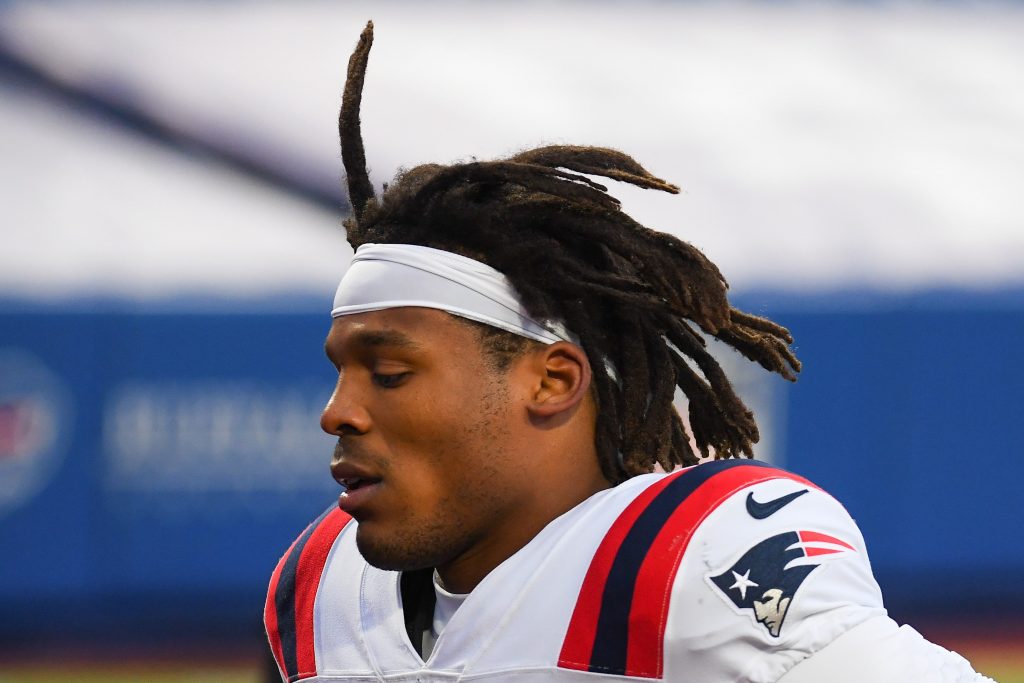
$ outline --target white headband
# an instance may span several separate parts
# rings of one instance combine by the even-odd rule
[[[333,317],[399,307],[421,307],[437,309],[514,333],[547,344],[563,341],[577,342],[560,322],[548,321],[540,322],[530,318],[514,289],[503,274],[484,263],[450,252],[416,245],[398,244],[364,244],[358,248],[337,289],[332,312]]]

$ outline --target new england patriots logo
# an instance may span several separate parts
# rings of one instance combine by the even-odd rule
[[[722,573],[707,577],[738,610],[751,610],[756,621],[764,626],[772,637],[778,637],[790,605],[800,585],[823,562],[857,551],[847,542],[823,533],[812,531],[792,531],[773,536],[760,542],[745,552],[740,559]]]

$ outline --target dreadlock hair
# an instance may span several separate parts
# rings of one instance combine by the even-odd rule
[[[339,123],[342,153],[354,215],[344,222],[353,248],[365,243],[406,243],[447,250],[485,262],[508,277],[528,311],[537,319],[561,320],[577,337],[591,361],[597,405],[596,446],[603,475],[613,484],[654,469],[696,464],[700,459],[672,402],[677,385],[689,400],[689,427],[701,458],[753,457],[752,446],[759,438],[757,425],[695,327],[722,341],[765,368],[794,382],[801,365],[789,347],[793,338],[783,326],[732,308],[726,297],[727,284],[717,267],[692,245],[643,226],[620,210],[620,202],[588,176],[597,176],[676,194],[679,188],[654,176],[625,153],[600,147],[550,146],[525,151],[505,159],[444,165],[428,164],[400,172],[378,201],[367,174],[359,116],[362,88],[373,35],[372,21],[363,32],[350,60]],[[506,352],[513,353],[517,343],[505,339]],[[495,330],[490,338],[515,335]]]

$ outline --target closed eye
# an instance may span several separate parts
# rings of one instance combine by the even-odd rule
[[[400,386],[403,382],[411,373],[409,372],[403,372],[399,373],[393,374],[372,373],[372,379],[375,384],[383,388],[391,389]]]

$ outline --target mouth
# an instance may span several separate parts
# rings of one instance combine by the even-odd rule
[[[339,508],[348,514],[359,519],[371,499],[380,488],[382,480],[377,477],[363,475],[357,476],[353,475],[336,478],[344,489],[338,499]]]
[[[331,472],[334,479],[344,488],[338,499],[338,505],[342,510],[358,519],[359,513],[367,504],[370,499],[381,487],[383,480],[378,471],[363,460],[353,460],[346,456],[352,455],[340,452],[340,448],[336,448],[335,456],[331,465]]]
[[[347,477],[338,480],[345,490],[342,495],[354,492],[366,487],[380,483],[380,478],[360,477]]]

